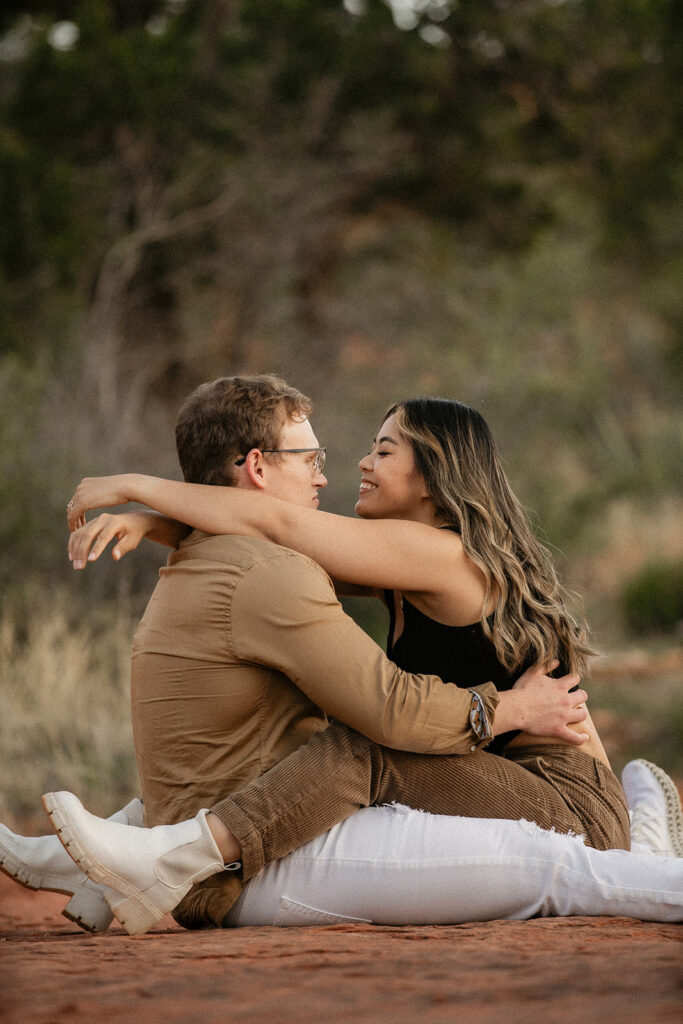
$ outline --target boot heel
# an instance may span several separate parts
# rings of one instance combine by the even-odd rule
[[[119,898],[119,894],[112,891],[111,895],[107,894],[105,898],[114,915],[130,935],[143,934],[148,931],[162,919],[168,911],[164,911],[151,907],[142,897],[134,895]]]
[[[104,898],[99,892],[82,886],[72,897],[62,911],[63,916],[85,929],[92,932],[105,932],[113,920],[113,915]]]

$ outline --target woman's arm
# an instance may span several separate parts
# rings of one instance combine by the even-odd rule
[[[460,539],[450,531],[441,531],[420,523],[398,520],[361,520],[301,507],[263,493],[243,488],[189,484],[136,474],[124,474],[120,476],[84,479],[75,492],[69,521],[79,521],[88,509],[135,501],[211,534],[237,533],[259,537],[298,551],[314,559],[334,578],[363,586],[392,589],[419,593],[448,594],[461,611],[464,621],[476,621],[480,614],[485,589],[483,575],[464,553]]]

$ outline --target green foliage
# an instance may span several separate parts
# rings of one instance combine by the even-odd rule
[[[331,159],[341,157],[347,128],[357,117],[385,113],[391,130],[401,134],[407,145],[362,198],[366,203],[383,196],[409,203],[432,215],[477,225],[502,244],[522,245],[552,213],[524,169],[552,164],[580,177],[602,208],[605,239],[643,241],[652,234],[651,209],[679,195],[680,148],[675,129],[679,43],[668,32],[674,15],[671,2],[547,3],[435,5],[415,15],[414,31],[397,31],[385,2],[370,0],[362,16],[351,17],[337,0],[300,0],[276,5],[250,0],[228,7],[206,0],[173,4],[126,5],[92,0],[66,6],[80,32],[77,43],[64,53],[50,44],[51,4],[43,5],[8,93],[4,116],[21,142],[29,169],[25,192],[33,193],[38,172],[49,189],[53,173],[78,184],[96,167],[103,173],[100,218],[106,219],[141,160],[158,184],[184,176],[198,144],[210,140],[227,160],[255,129],[269,133],[284,117],[294,125],[311,115],[309,99],[329,96],[314,144]],[[429,45],[419,33],[436,27],[448,46]],[[49,205],[62,220],[68,195]],[[369,153],[385,140],[368,135]],[[151,32],[151,14],[161,18]],[[43,231],[46,246],[53,231]]]
[[[480,406],[496,430],[514,485],[567,558],[605,541],[600,524],[616,500],[655,504],[677,494],[681,352],[680,141],[679,39],[672,0],[589,0],[415,4],[414,11],[378,0],[344,6],[339,0],[135,1],[44,2],[5,4],[0,20],[0,437],[2,441],[4,582],[27,564],[44,576],[63,573],[63,506],[80,474],[129,468],[174,472],[171,427],[180,399],[201,380],[227,372],[273,370],[291,377],[319,401],[319,428],[345,440],[327,506],[348,511],[355,488],[355,459],[373,432],[377,411],[398,395],[418,390],[451,394]],[[142,570],[98,567],[82,586],[115,594],[123,574],[135,590]],[[55,45],[54,26],[61,18],[73,21],[79,35],[70,45]]]
[[[629,626],[635,632],[640,634],[661,633],[673,633],[683,621],[683,563],[654,563],[646,566],[633,578],[627,583],[622,596],[622,607]]]
[[[479,0],[406,4],[363,0],[7,0],[0,8],[0,579],[4,774],[23,815],[41,790],[68,784],[107,805],[101,781],[117,776],[121,799],[135,786],[124,691],[131,615],[140,612],[164,555],[150,545],[115,565],[107,557],[76,575],[66,562],[64,506],[81,475],[129,470],[175,475],[172,427],[181,399],[202,380],[238,371],[282,373],[317,399],[316,432],[330,447],[330,483],[324,507],[348,513],[357,492],[357,463],[389,402],[417,392],[455,396],[480,408],[494,429],[514,487],[604,620],[618,623],[620,551],[636,549],[631,523],[644,524],[643,560],[669,557],[668,530],[680,503],[681,385],[683,362],[681,91],[682,37],[675,0]],[[672,629],[681,617],[679,568],[655,569],[635,582],[625,613],[633,629]],[[633,753],[676,757],[668,689],[652,732],[634,737]],[[351,599],[346,606],[381,643],[386,627],[377,603]],[[54,26],[66,18],[78,37],[57,46]],[[643,696],[635,685],[629,722],[643,720]],[[37,771],[13,781],[8,770],[29,764]],[[625,691],[605,685],[618,711]],[[78,705],[85,731],[74,728],[72,709]]]

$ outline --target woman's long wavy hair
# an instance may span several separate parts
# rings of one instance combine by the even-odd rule
[[[524,509],[510,488],[488,425],[479,412],[455,400],[421,397],[394,404],[384,416],[393,415],[400,434],[411,444],[415,459],[440,518],[459,532],[466,553],[485,575],[486,589],[482,613],[482,627],[495,646],[499,661],[511,672],[531,663],[545,663],[556,657],[567,670],[585,673],[588,656],[595,654],[587,645],[586,624],[571,614],[567,606],[569,596],[559,581],[549,551],[535,538]],[[495,601],[492,623],[484,615],[494,593]]]

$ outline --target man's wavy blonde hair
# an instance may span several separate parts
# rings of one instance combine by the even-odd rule
[[[584,673],[592,650],[588,647],[586,624],[568,610],[569,595],[559,582],[550,553],[534,536],[525,511],[509,485],[487,422],[477,411],[455,400],[421,397],[397,403],[388,410],[384,419],[393,414],[400,434],[411,444],[417,464],[440,518],[459,532],[466,553],[485,575],[486,589],[481,618],[484,631],[494,644],[499,661],[511,672],[534,663],[544,664],[556,657],[566,670]],[[487,619],[485,613],[493,594],[496,600],[493,615]]]

